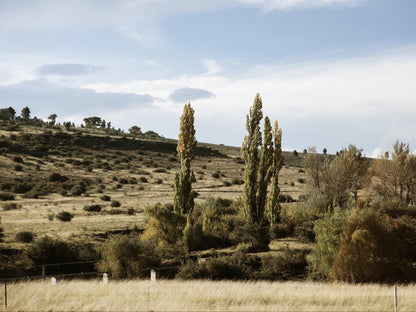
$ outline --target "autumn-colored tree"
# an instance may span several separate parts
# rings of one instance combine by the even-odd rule
[[[177,152],[181,162],[181,166],[180,170],[175,177],[175,182],[174,211],[178,213],[185,214],[189,213],[194,208],[194,193],[192,189],[192,183],[193,173],[191,170],[191,161],[194,155],[197,142],[195,138],[194,117],[194,111],[189,102],[184,107],[180,122],[180,130],[178,138]]]
[[[409,152],[409,145],[402,142],[396,141],[393,147],[390,160],[388,153],[374,161],[370,171],[369,180],[369,186],[366,191],[367,195],[374,200],[392,206],[389,208],[400,207],[404,207],[416,204],[416,156]]]

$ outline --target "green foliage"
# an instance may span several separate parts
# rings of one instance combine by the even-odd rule
[[[29,121],[31,112],[29,108],[29,106],[28,108],[27,106],[23,108],[21,112],[21,116],[24,121]]]
[[[59,173],[53,173],[49,176],[49,180],[52,182],[64,182],[68,181],[68,177],[64,176]]]
[[[70,222],[73,218],[74,216],[70,213],[66,211],[63,211],[59,212],[56,216],[57,219],[63,222]]]
[[[92,205],[88,205],[84,206],[83,210],[89,212],[100,212],[102,210],[102,206],[98,204],[94,204]]]
[[[222,280],[243,280],[248,279],[251,271],[250,267],[244,263],[244,258],[239,254],[235,254],[237,255],[220,257],[211,259],[208,261],[200,263],[190,263],[182,267],[176,277],[182,279],[199,279]]]
[[[132,235],[118,235],[116,236],[111,236],[103,245],[101,252],[102,259],[98,265],[98,269],[103,272],[111,272],[114,279],[121,279],[141,277],[149,277],[149,268],[160,267],[161,264],[156,245],[152,241],[140,240],[138,236]]]
[[[1,192],[0,195],[0,200],[5,201],[13,200],[15,199],[15,195],[11,193],[5,192]]]
[[[121,203],[117,200],[112,200],[110,206],[113,207],[120,207],[121,205]]]
[[[111,201],[111,197],[107,195],[104,195],[100,197],[101,200],[106,201]]]
[[[203,235],[202,224],[198,219],[195,223],[189,218],[188,217],[187,223],[185,227],[183,232],[183,236],[184,248],[186,252],[201,250],[203,247]]]
[[[279,199],[278,175],[283,163],[283,159],[281,151],[281,137],[282,133],[275,122],[273,133],[271,127],[269,118],[265,116],[263,140],[261,136],[260,123],[263,117],[262,108],[262,101],[258,93],[247,117],[246,127],[249,134],[245,136],[242,148],[242,157],[245,161],[244,180],[244,212],[247,223],[263,223],[263,225],[268,225],[264,222],[266,209],[266,218],[272,223],[278,221],[280,208]],[[267,189],[272,178],[272,184],[269,198],[267,198]],[[261,153],[259,153],[259,147],[261,147]]]
[[[261,261],[261,268],[255,275],[256,279],[264,280],[279,281],[298,280],[302,280],[306,278],[307,274],[307,259],[306,261],[307,252],[304,250],[299,251],[293,250],[286,248],[281,255],[273,256],[270,255],[262,258]]]
[[[143,239],[154,241],[157,245],[162,247],[177,246],[182,241],[183,235],[183,230],[186,224],[186,217],[173,211],[167,207],[161,204],[156,204],[156,205],[148,207],[145,211],[147,218],[143,235]]]
[[[30,231],[22,231],[17,233],[16,233],[15,237],[16,241],[23,243],[29,243],[33,241],[35,239],[36,235],[36,234]]]
[[[232,239],[237,243],[243,243],[249,245],[249,252],[257,252],[268,251],[269,249],[270,237],[270,233],[269,228],[266,224],[256,223],[251,224],[247,223],[240,227],[235,229],[231,235]]]
[[[180,126],[180,132],[178,138],[177,152],[181,162],[181,170],[175,175],[174,188],[175,186],[174,206],[174,210],[178,213],[186,214],[194,208],[194,193],[192,190],[192,184],[193,174],[191,170],[191,161],[194,155],[197,142],[195,138],[194,117],[194,111],[189,103],[184,106],[183,113],[181,117]]]
[[[310,273],[311,277],[318,279],[323,279],[325,280],[329,278],[331,269],[338,251],[340,242],[343,236],[344,231],[349,215],[349,211],[343,210],[336,208],[333,213],[328,213],[320,220],[315,223],[314,229],[316,243],[311,253],[311,258]]]
[[[47,236],[38,239],[28,245],[24,250],[24,255],[30,263],[35,265],[64,263],[97,260],[97,255],[91,244],[69,242]],[[47,268],[46,274],[59,274],[79,272],[89,272],[94,271],[94,264],[90,263],[80,263],[82,264],[59,266],[52,266]]]
[[[331,279],[341,281],[358,283],[371,282],[387,282],[391,283],[412,281],[416,277],[415,270],[405,257],[404,247],[400,240],[394,234],[386,216],[378,212],[371,209],[356,209],[351,215],[345,230],[344,236],[341,242],[332,268],[330,274]]]

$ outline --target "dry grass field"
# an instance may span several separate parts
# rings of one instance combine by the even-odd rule
[[[8,310],[13,311],[394,311],[393,286],[371,285],[326,284],[305,282],[223,282],[201,281],[159,281],[152,283],[146,280],[138,280],[115,282],[111,281],[106,285],[99,281],[58,281],[56,285],[51,285],[48,281],[42,282],[21,282],[8,285]],[[416,306],[415,285],[398,286],[398,311],[414,311]],[[4,310],[3,302],[4,296],[0,295],[0,304]]]

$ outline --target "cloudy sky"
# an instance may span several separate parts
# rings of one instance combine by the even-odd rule
[[[0,0],[0,107],[12,106],[19,112],[25,106],[30,106],[33,115],[46,119],[52,113],[56,113],[60,122],[71,120],[80,124],[85,116],[99,116],[111,122],[117,128],[127,129],[133,125],[173,138],[177,137],[180,116],[185,102],[190,101],[195,109],[197,137],[198,141],[240,146],[245,134],[245,117],[257,92],[262,96],[265,115],[278,122],[283,131],[283,147],[300,151],[310,146],[334,152],[351,144],[363,149],[368,157],[390,148],[396,139],[410,143],[411,150],[416,149],[416,0],[104,0]]]

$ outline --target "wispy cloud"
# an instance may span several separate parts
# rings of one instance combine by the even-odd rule
[[[202,99],[210,98],[214,96],[214,94],[207,90],[201,89],[196,89],[185,87],[187,88],[182,88],[174,90],[169,96],[170,99],[177,103],[180,102],[184,102]]]
[[[249,5],[260,7],[265,11],[280,10],[303,9],[317,8],[319,7],[342,6],[355,6],[361,4],[369,0],[234,0],[242,4]]]
[[[54,75],[71,76],[75,76],[89,74],[94,73],[103,69],[103,67],[84,64],[47,64],[49,65],[44,65],[38,68],[36,71],[39,75],[43,76]]]
[[[203,66],[204,67],[206,71],[205,75],[212,75],[217,74],[222,71],[222,69],[218,62],[213,59],[205,59],[201,61]]]

